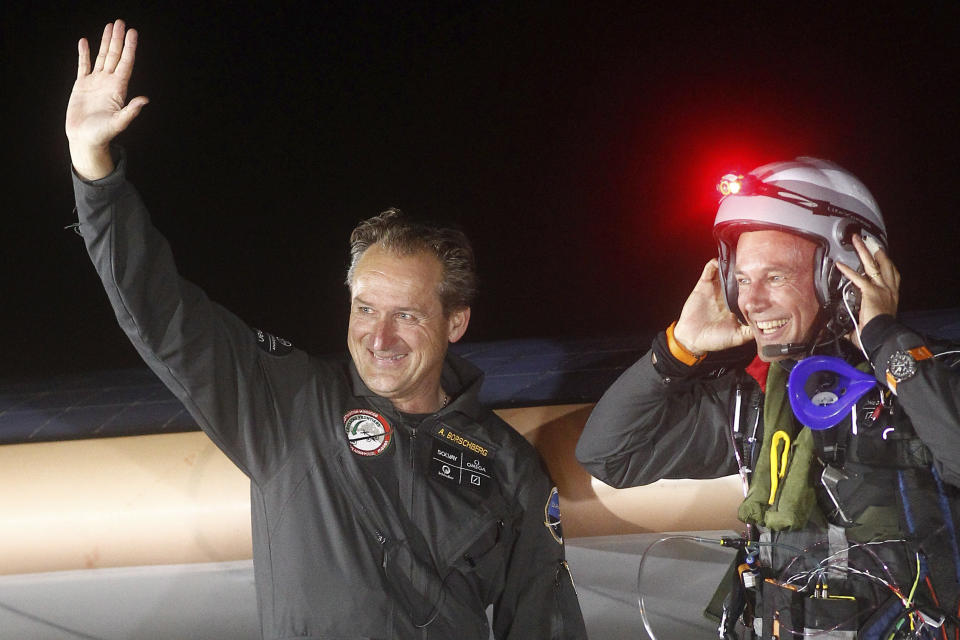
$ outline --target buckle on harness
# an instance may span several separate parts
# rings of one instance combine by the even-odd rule
[[[828,497],[829,497],[835,508],[835,513],[831,515],[838,519],[841,526],[852,526],[857,524],[844,513],[840,504],[837,488],[841,480],[849,479],[849,476],[840,469],[829,464],[824,466],[820,480]]]

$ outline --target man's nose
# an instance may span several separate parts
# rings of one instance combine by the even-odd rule
[[[764,285],[755,283],[743,288],[739,292],[739,304],[743,312],[750,313],[760,311],[767,307],[769,303],[769,293]]]
[[[373,348],[376,350],[389,350],[395,341],[396,333],[394,323],[392,318],[387,317],[379,319],[376,324],[373,331]]]

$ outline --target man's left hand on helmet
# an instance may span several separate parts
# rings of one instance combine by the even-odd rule
[[[859,325],[861,329],[876,316],[884,314],[895,315],[898,306],[900,279],[900,273],[882,248],[878,248],[873,255],[859,236],[855,235],[852,240],[863,266],[864,274],[860,274],[844,264],[838,262],[837,266],[841,273],[861,291],[861,300],[859,316]]]

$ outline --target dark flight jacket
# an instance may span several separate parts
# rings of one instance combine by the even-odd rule
[[[462,359],[448,354],[443,371],[443,386],[453,397],[449,405],[415,425],[362,383],[352,363],[314,358],[279,338],[251,328],[178,275],[168,243],[153,226],[137,191],[125,179],[125,158],[122,154],[116,172],[90,184],[73,176],[80,229],[119,322],[144,360],[189,410],[201,428],[250,479],[255,578],[262,632],[264,638],[402,638],[486,640],[490,634],[484,608],[493,604],[493,631],[498,639],[585,638],[584,624],[568,569],[558,525],[548,526],[552,485],[533,446],[477,401],[483,373]]]
[[[875,559],[879,553],[895,579],[908,589],[915,577],[916,549],[927,555],[934,585],[944,609],[956,613],[959,595],[960,558],[952,531],[960,531],[960,374],[954,356],[919,361],[916,375],[898,385],[892,414],[881,413],[875,424],[863,419],[858,434],[853,436],[850,419],[826,431],[814,432],[814,438],[837,436],[844,447],[842,459],[815,461],[810,478],[820,510],[802,529],[766,532],[774,544],[766,560],[770,576],[777,579],[812,569],[838,548],[832,535],[846,536],[850,566],[886,575]],[[619,377],[594,408],[576,449],[577,458],[593,476],[617,488],[645,485],[663,478],[713,478],[738,473],[731,422],[738,385],[743,402],[740,433],[745,435],[758,419],[754,464],[763,438],[763,391],[744,368],[755,353],[754,345],[709,355],[706,360],[690,368],[671,356],[662,331],[650,351]],[[925,344],[935,353],[944,351],[889,316],[878,316],[865,327],[861,336],[875,366],[874,374],[885,390],[886,359],[895,351]],[[890,594],[868,580],[850,575],[843,585],[831,585],[830,592],[842,594],[844,588],[860,599],[861,624]],[[841,468],[849,476],[837,485],[839,500],[854,524],[837,522],[819,480],[823,461]],[[862,548],[857,543],[903,538],[909,542]],[[858,416],[870,415],[869,407],[861,406],[868,397],[879,398],[875,390],[860,400]],[[913,447],[914,459],[904,464],[906,445]],[[924,598],[929,598],[926,588],[916,591]],[[825,459],[826,449],[815,452]]]

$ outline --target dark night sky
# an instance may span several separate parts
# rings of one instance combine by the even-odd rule
[[[198,3],[29,3],[6,2],[3,9],[4,261],[1,378],[20,378],[133,365],[139,362],[117,327],[78,238],[61,229],[73,220],[63,114],[76,69],[76,40],[83,35],[97,42],[104,22],[120,15],[142,33],[130,95],[146,94],[152,101],[120,140],[130,152],[130,174],[172,244],[183,273],[245,319],[316,353],[343,348],[348,297],[342,283],[348,233],[356,221],[390,206],[461,225],[475,241],[483,285],[466,340],[601,335],[663,327],[674,317],[713,247],[710,237],[716,178],[727,170],[805,154],[833,158],[870,186],[886,216],[894,257],[904,275],[901,309],[933,309],[960,306],[956,195],[960,179],[960,3],[836,3],[844,6],[711,3],[709,10],[679,3],[559,3],[468,2]]]

